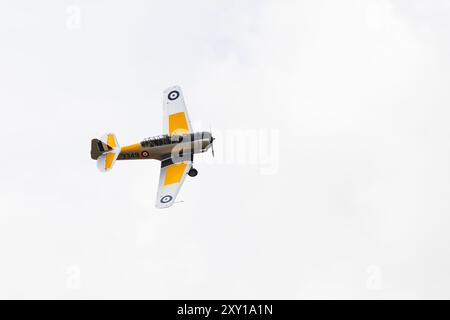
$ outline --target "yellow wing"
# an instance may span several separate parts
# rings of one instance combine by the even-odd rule
[[[164,111],[163,128],[165,132],[170,135],[177,134],[185,134],[193,132],[190,120],[189,118],[181,89],[179,86],[174,86],[169,88],[164,91],[164,101],[163,105]]]
[[[178,163],[172,163],[170,159],[161,162],[161,167],[159,185],[156,203],[156,208],[166,208],[172,206],[181,187],[187,174],[192,166],[192,161],[186,161]]]

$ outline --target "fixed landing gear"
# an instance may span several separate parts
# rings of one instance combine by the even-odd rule
[[[188,174],[190,177],[194,177],[197,176],[198,172],[198,170],[192,167],[189,171]]]

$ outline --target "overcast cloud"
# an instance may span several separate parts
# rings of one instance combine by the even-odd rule
[[[450,93],[450,6],[447,1],[350,1],[130,1],[123,1],[1,1],[0,8],[0,134],[3,149],[0,170],[0,298],[287,298],[450,298],[449,201],[450,182],[449,111]],[[112,131],[123,146],[162,132],[162,90],[174,84],[182,86],[195,131],[213,129],[216,159],[209,153],[196,157],[197,178],[187,178],[177,200],[184,200],[166,211],[154,208],[160,165],[155,161],[118,162],[110,173],[101,174],[89,156],[90,139]]]

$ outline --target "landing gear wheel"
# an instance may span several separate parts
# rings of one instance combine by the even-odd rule
[[[198,172],[195,168],[191,168],[188,173],[188,174],[190,177],[194,177],[197,176]]]

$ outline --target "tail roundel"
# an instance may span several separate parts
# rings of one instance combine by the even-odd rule
[[[91,144],[91,158],[97,160],[97,166],[100,171],[105,172],[111,169],[119,154],[121,149],[114,134],[110,133],[101,137],[101,139],[92,139]]]

